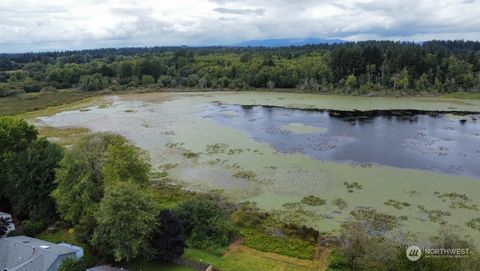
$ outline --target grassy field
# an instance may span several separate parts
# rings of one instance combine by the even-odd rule
[[[222,257],[214,255],[198,249],[187,249],[185,256],[187,258],[196,260],[208,263],[224,271],[304,271],[320,270],[316,268],[315,262],[311,261],[288,257],[273,253],[267,253],[240,245],[228,252]]]
[[[190,268],[181,266],[174,264],[165,264],[150,262],[145,261],[141,260],[135,260],[128,264],[127,264],[126,268],[129,270],[134,271],[195,271],[195,269]]]
[[[444,97],[449,98],[466,99],[480,99],[480,92],[454,92],[456,93],[451,93],[443,95],[441,96]]]
[[[44,109],[50,107],[73,103],[84,99],[102,94],[102,92],[87,92],[72,90],[62,90],[62,91],[43,93],[28,93],[15,96],[0,98],[0,115],[14,115]]]

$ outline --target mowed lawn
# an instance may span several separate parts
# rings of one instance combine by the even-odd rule
[[[313,261],[294,258],[273,253],[262,252],[242,245],[239,245],[238,247],[229,251],[223,256],[217,256],[201,250],[195,249],[187,249],[184,257],[201,261],[208,263],[221,270],[226,271],[304,271],[321,270],[316,267],[316,263]]]
[[[130,271],[195,271],[196,269],[181,266],[174,264],[164,264],[153,262],[149,262],[142,260],[135,260],[127,264],[126,268]]]

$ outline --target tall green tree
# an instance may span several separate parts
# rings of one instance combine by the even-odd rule
[[[59,145],[50,142],[42,138],[31,143],[24,151],[17,153],[8,155],[5,160],[7,175],[6,179],[9,184],[7,190],[9,200],[12,205],[15,214],[24,217],[28,217],[32,219],[53,219],[56,215],[55,208],[55,204],[51,194],[55,187],[55,169],[58,167],[63,156],[63,150]]]
[[[157,226],[149,240],[150,249],[152,250],[152,256],[155,260],[163,262],[169,262],[183,255],[186,244],[183,234],[183,226],[181,222],[177,217],[175,213],[169,210],[162,210],[157,217]]]
[[[50,194],[55,187],[54,179],[55,177],[55,170],[63,156],[63,151],[60,146],[50,142],[43,138],[38,138],[38,134],[37,130],[23,119],[10,117],[1,117],[0,122],[0,196],[6,198],[12,207],[14,214],[25,218],[42,219],[52,219],[55,215],[55,206]]]
[[[101,253],[113,256],[116,261],[128,261],[139,255],[149,252],[148,239],[150,235],[155,228],[157,211],[154,201],[140,186],[131,182],[119,182],[111,187],[106,193],[100,205],[96,218],[98,225],[94,232],[92,243]]]
[[[84,241],[89,241],[96,226],[95,214],[108,187],[120,182],[132,182],[144,187],[148,185],[149,181],[150,165],[144,152],[131,144],[121,136],[109,133],[97,133],[84,138],[67,152],[58,169],[56,181],[57,187],[53,192],[53,196],[57,204],[59,213],[62,218],[76,226],[78,237]]]

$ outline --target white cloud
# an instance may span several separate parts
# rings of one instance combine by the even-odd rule
[[[197,45],[229,44],[248,39],[288,38],[299,37],[319,37],[342,38],[351,40],[376,39],[392,39],[415,40],[455,38],[480,40],[480,0],[316,0],[179,0],[173,1],[139,0],[124,0],[120,1],[108,0],[63,0],[51,1],[19,0],[0,0],[0,51],[15,51],[57,49],[72,49],[117,46],[133,46],[178,45],[182,44]]]

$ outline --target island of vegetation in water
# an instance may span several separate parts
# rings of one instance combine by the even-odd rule
[[[60,270],[76,271],[104,262],[131,270],[192,270],[179,265],[201,266],[204,262],[221,270],[480,270],[478,240],[480,224],[478,189],[477,146],[456,145],[460,141],[475,145],[478,139],[478,101],[454,99],[342,97],[284,93],[256,92],[202,94],[196,93],[111,96],[82,100],[95,95],[141,88],[172,91],[195,88],[209,90],[285,89],[298,92],[364,95],[433,95],[460,91],[475,96],[480,86],[480,43],[432,41],[420,44],[391,42],[368,42],[283,48],[192,48],[170,47],[109,49],[46,53],[6,54],[0,56],[0,94],[0,114],[33,113],[0,119],[0,207],[12,213],[20,233],[55,242],[65,241],[85,247],[85,258],[79,261],[65,261]],[[407,149],[391,144],[392,150],[402,155],[407,168],[433,169],[458,176],[364,164],[359,154],[360,165],[342,164],[350,155],[325,156],[322,150],[304,155],[313,145],[321,147],[323,138],[368,140],[368,132],[385,125],[397,125],[390,138],[405,137],[414,140],[401,143],[435,150],[417,163],[435,164],[427,168],[408,160]],[[419,240],[418,233],[429,232],[428,246],[432,248],[471,248],[470,257],[449,259],[431,257],[412,262],[405,257],[406,246]],[[463,175],[458,168],[444,168],[454,160],[463,162],[466,169]],[[468,235],[454,232],[448,227],[459,223]],[[395,161],[377,158],[376,163],[400,167]],[[442,136],[441,148],[428,140]],[[303,145],[280,144],[287,139],[292,143],[304,140]],[[356,144],[366,151],[376,144]],[[272,127],[262,125],[270,113]],[[416,233],[401,230],[405,227],[415,228]],[[356,126],[357,134],[347,132]],[[6,222],[1,220],[0,234]]]

